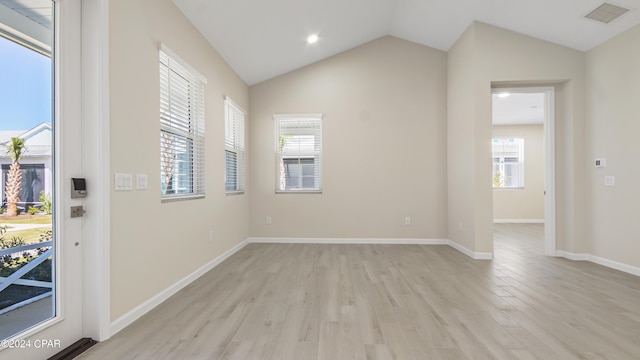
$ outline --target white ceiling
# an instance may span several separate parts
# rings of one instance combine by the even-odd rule
[[[494,125],[520,125],[543,124],[545,112],[545,93],[535,93],[513,92],[503,91],[492,94],[492,119]],[[499,96],[503,94],[507,96]]]
[[[25,17],[43,26],[48,29],[52,29],[52,15],[51,11],[52,7],[52,0],[0,0],[0,5],[4,5],[10,9],[19,13]]]
[[[44,54],[49,54],[52,40],[52,10],[53,2],[50,0],[0,0],[0,35],[8,37],[20,43]]]
[[[610,2],[633,10],[607,25],[583,18],[586,14],[601,4],[603,0],[267,0],[172,0],[248,85],[252,85],[339,53],[385,35],[391,35],[428,46],[447,51],[472,21],[476,20],[583,51],[588,50],[635,25],[640,23],[640,0],[615,0]],[[320,39],[316,44],[308,45],[305,40],[310,33],[317,33]]]

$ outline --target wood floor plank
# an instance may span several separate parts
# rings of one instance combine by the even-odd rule
[[[295,351],[293,359],[306,360],[314,360],[318,359],[318,343],[306,342],[299,342],[295,344]]]
[[[544,256],[543,224],[501,224],[494,227],[495,257],[492,261],[475,261],[448,246],[382,245],[250,244],[110,339],[93,347],[77,359],[310,359],[623,359],[637,359],[640,351],[640,278],[594,264]]]

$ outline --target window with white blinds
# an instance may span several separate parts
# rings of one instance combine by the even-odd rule
[[[204,87],[207,80],[194,70],[185,62],[167,48],[161,45],[159,53],[160,61],[160,129],[161,195],[163,200],[191,198],[199,198],[204,196],[205,192],[204,143]]]
[[[276,151],[277,155],[276,182],[276,192],[321,192],[321,126],[322,114],[302,114],[288,115],[274,115],[276,126]]]
[[[520,138],[511,138],[507,139],[492,139],[492,145],[493,167],[493,184],[494,188],[524,188],[524,167],[523,163],[524,151],[524,139]]]
[[[245,189],[245,163],[244,159],[245,141],[245,113],[240,106],[235,103],[228,96],[225,99],[225,191],[228,193],[242,193]]]

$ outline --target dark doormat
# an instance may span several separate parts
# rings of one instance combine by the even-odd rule
[[[82,338],[70,346],[61,351],[48,359],[49,360],[69,360],[73,359],[87,350],[93,346],[98,343],[98,342],[90,338]]]

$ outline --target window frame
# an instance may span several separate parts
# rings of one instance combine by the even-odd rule
[[[205,87],[208,81],[204,77],[179,56],[163,44],[159,44],[159,78],[160,108],[159,118],[160,136],[160,182],[161,202],[177,201],[204,198],[206,178],[205,173]],[[175,193],[166,193],[167,189],[163,189],[165,176],[169,170],[172,174],[171,185],[187,182],[188,190]],[[172,83],[172,79],[181,81],[182,85]],[[170,147],[167,151],[167,143]],[[181,170],[186,172],[181,174]]]
[[[243,194],[246,189],[246,164],[245,153],[246,133],[245,129],[246,123],[246,111],[229,97],[225,95],[225,189],[226,195]],[[228,189],[229,182],[228,163],[228,156],[229,152],[235,154],[235,189]]]
[[[276,156],[275,187],[276,194],[291,194],[295,193],[302,194],[319,194],[323,193],[322,186],[322,113],[301,113],[299,114],[274,114],[275,132],[275,152]],[[297,188],[282,188],[283,175],[286,177],[284,166],[284,159],[310,159],[314,159],[314,184],[313,188],[301,186]],[[313,145],[313,150],[307,151],[291,152],[293,151],[283,152],[284,143],[281,141],[283,129],[282,122],[292,122],[295,121],[306,121],[311,124],[316,123],[316,125],[308,127],[309,131],[300,131],[296,136],[314,136]],[[302,168],[300,168],[300,174],[298,184],[302,186]],[[290,131],[296,127],[288,127]],[[299,126],[298,130],[303,129]]]

